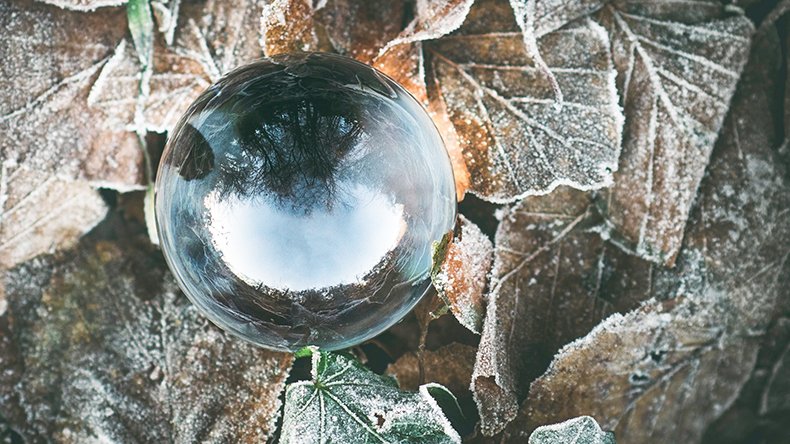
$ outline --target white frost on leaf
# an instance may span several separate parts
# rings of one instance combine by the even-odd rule
[[[367,442],[390,443],[410,442],[461,443],[460,438],[429,391],[430,385],[422,385],[416,393],[400,391],[394,379],[378,375],[366,369],[355,360],[344,355],[324,352],[312,349],[312,380],[297,382],[289,385],[286,390],[285,410],[280,442],[284,444],[339,442]]]
[[[496,23],[497,29],[486,29],[486,24],[467,21],[458,33],[431,43],[428,50],[432,57],[431,71],[460,142],[467,167],[471,174],[471,191],[489,201],[511,202],[528,195],[546,194],[561,184],[585,190],[600,188],[611,184],[613,171],[617,168],[623,119],[615,87],[615,72],[611,62],[608,37],[600,26],[587,19],[541,37],[537,42],[538,48],[564,96],[563,107],[557,106],[553,87],[525,47],[522,32],[500,32],[502,24]],[[509,20],[515,22],[511,12]]]
[[[576,417],[560,423],[539,427],[530,435],[528,443],[531,444],[615,444],[615,438],[613,433],[603,431],[593,417],[586,416]]]
[[[614,61],[618,74],[618,84],[626,117],[622,154],[614,185],[604,200],[614,238],[623,248],[653,261],[671,265],[679,251],[687,218],[714,144],[747,57],[753,24],[741,14],[733,14],[717,1],[665,3],[634,3],[617,0],[602,10],[599,18],[610,34]]]
[[[460,226],[460,232],[447,247],[446,255],[437,274],[432,275],[433,283],[439,294],[461,325],[478,335],[481,331],[485,306],[484,295],[486,289],[493,256],[493,244],[477,225],[460,215],[458,219]]]

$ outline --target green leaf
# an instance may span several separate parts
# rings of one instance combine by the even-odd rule
[[[152,14],[148,0],[129,0],[127,7],[128,26],[140,61],[144,68],[150,66],[153,54],[154,34],[154,26]]]
[[[581,444],[615,444],[615,438],[613,433],[609,432],[604,432],[593,418],[588,416],[582,416],[557,424],[539,427],[530,435],[529,444],[564,444],[568,443]]]
[[[417,393],[401,391],[394,379],[371,372],[354,359],[346,355],[315,351],[312,355],[312,380],[296,382],[286,388],[286,401],[281,440],[281,444],[337,442],[341,443],[362,442],[385,443],[417,442],[424,443],[461,443],[460,437],[451,425],[431,393],[442,393],[443,405],[447,405],[447,396],[453,397],[447,390],[436,384],[422,385]]]

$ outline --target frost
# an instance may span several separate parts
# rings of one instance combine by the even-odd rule
[[[480,333],[484,311],[484,295],[486,288],[493,255],[493,245],[486,235],[473,223],[464,217],[459,215],[460,232],[447,247],[445,257],[437,273],[432,276],[433,283],[442,298],[458,321],[464,326],[473,332]]]
[[[547,372],[532,384],[518,418],[504,432],[514,437],[540,425],[581,414],[594,415],[605,429],[614,430],[620,442],[699,442],[706,428],[732,404],[755,364],[759,344],[768,327],[778,298],[785,293],[782,280],[790,253],[790,229],[785,220],[790,207],[790,194],[782,165],[777,162],[775,122],[767,105],[777,92],[776,70],[779,51],[775,33],[759,37],[750,59],[701,188],[675,269],[658,272],[651,290],[653,298],[634,311],[608,318],[587,336],[561,349]]]
[[[538,40],[537,47],[564,96],[562,105],[555,102],[555,90],[524,44],[523,34],[516,25],[512,10],[506,15],[475,13],[473,8],[465,24],[454,34],[425,45],[431,57],[428,75],[436,84],[433,100],[440,100],[448,113],[458,139],[471,180],[471,191],[488,200],[496,202],[511,202],[527,195],[546,194],[562,183],[583,189],[599,188],[610,184],[619,153],[622,116],[618,107],[607,35],[599,26],[589,21],[582,21],[546,35]]]
[[[747,56],[753,27],[750,21],[741,15],[728,16],[724,6],[718,1],[682,2],[670,7],[664,2],[650,4],[615,1],[601,12],[599,18],[610,34],[614,61],[618,74],[618,86],[626,117],[622,154],[612,190],[601,202],[607,209],[608,218],[622,247],[653,261],[672,265],[679,250],[690,209]]]
[[[528,443],[533,444],[615,444],[614,434],[602,431],[599,425],[592,417],[586,416],[574,418],[561,423],[539,427],[530,435]]]
[[[275,0],[264,7],[261,20],[262,36],[261,44],[267,57],[283,53],[314,50],[318,48],[318,39],[314,29],[313,10],[309,0]]]
[[[0,176],[0,263],[5,267],[56,247],[72,244],[76,237],[99,221],[105,206],[89,185],[94,183],[126,189],[139,188],[142,181],[141,155],[134,134],[114,125],[107,111],[89,106],[87,97],[101,70],[111,60],[114,49],[126,31],[125,11],[103,9],[89,15],[58,9],[41,3],[24,2],[0,3],[0,57],[3,61],[3,74],[0,79],[0,158],[3,162]]]
[[[650,263],[626,254],[602,239],[598,232],[601,222],[589,193],[562,187],[547,195],[530,197],[503,211],[495,240],[494,260],[486,315],[471,386],[481,415],[481,428],[484,434],[495,434],[517,415],[519,403],[526,397],[529,382],[545,370],[554,351],[584,334],[611,313],[628,311],[650,297],[650,289],[653,285],[653,267]]]
[[[402,31],[398,37],[390,41],[381,52],[381,54],[396,46],[421,41],[436,39],[448,34],[457,29],[462,25],[475,0],[417,0],[415,17],[407,27]]]
[[[211,325],[179,292],[159,253],[141,245],[148,242],[142,234],[121,242],[91,236],[81,241],[77,248],[58,256],[41,256],[2,275],[9,308],[1,319],[0,366],[0,411],[29,442],[50,440],[58,442],[193,442],[264,441],[273,432],[281,404],[279,399],[292,358],[288,355],[266,351],[232,338]]]
[[[92,11],[99,8],[113,6],[117,6],[125,4],[129,0],[35,0],[45,3],[60,7],[60,8],[77,11],[86,12]]]
[[[421,385],[417,393],[401,391],[393,379],[373,373],[353,359],[341,354],[326,353],[314,350],[312,356],[312,380],[293,383],[286,388],[285,411],[280,442],[284,444],[338,442],[404,442],[461,443],[460,437],[452,427],[434,398],[429,392],[436,389],[447,391],[436,384]]]
[[[6,199],[0,212],[0,271],[45,252],[50,252],[73,245],[79,237],[102,220],[106,215],[107,207],[95,189],[85,181],[74,181],[64,180],[23,167],[13,169],[12,175],[7,173],[8,168],[4,168],[0,175],[0,192]],[[8,182],[13,183],[11,196],[2,192]]]
[[[398,382],[401,388],[408,390],[417,390],[422,383],[421,378],[425,381],[432,381],[446,387],[460,398],[464,393],[469,394],[469,387],[476,350],[474,346],[458,343],[451,343],[434,350],[427,350],[423,352],[421,357],[417,352],[411,352],[402,356],[394,363],[387,367],[386,374],[393,376]],[[420,369],[422,365],[422,374]]]

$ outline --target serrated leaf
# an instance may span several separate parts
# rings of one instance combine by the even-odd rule
[[[584,335],[610,314],[631,310],[650,297],[653,284],[653,264],[626,254],[602,239],[599,233],[601,221],[589,193],[562,187],[546,196],[530,197],[504,210],[495,238],[494,263],[483,331],[471,385],[480,412],[482,432],[488,435],[496,434],[517,415],[519,406],[526,396],[531,381],[545,371],[554,353],[565,344]]]
[[[430,43],[426,47],[431,59],[429,76],[436,84],[434,100],[439,100],[446,109],[458,138],[471,179],[470,191],[490,201],[509,202],[528,195],[543,194],[563,183],[583,189],[598,188],[609,184],[619,154],[621,118],[614,83],[614,70],[611,64],[608,39],[603,29],[588,20],[543,36],[536,44],[565,97],[563,105],[555,103],[554,88],[528,52],[511,10],[508,18],[471,13],[467,21],[457,33]],[[503,28],[518,30],[503,32]]]
[[[558,424],[543,426],[538,428],[530,435],[528,444],[566,444],[570,443],[579,444],[616,444],[614,434],[602,431],[600,427],[593,417],[583,416],[568,420]]]
[[[417,393],[401,391],[393,379],[378,375],[364,368],[359,362],[345,355],[315,351],[312,356],[312,380],[293,383],[286,388],[285,409],[281,438],[282,444],[337,442],[379,442],[383,443],[410,442],[435,443],[461,443],[460,438],[452,427],[437,403],[429,393],[429,386],[423,384]]]
[[[2,1],[0,7],[0,57],[3,61],[0,81],[0,155],[2,170],[0,181],[0,245],[3,266],[10,266],[40,253],[73,243],[78,236],[103,218],[104,205],[99,197],[88,188],[92,185],[128,190],[141,188],[143,179],[142,158],[134,133],[113,124],[110,111],[91,107],[87,101],[90,89],[112,56],[114,48],[126,32],[126,18],[123,10],[104,9],[88,15],[29,1]],[[31,232],[40,233],[33,239],[29,239]]]
[[[754,367],[761,338],[767,329],[778,298],[784,292],[781,283],[790,253],[790,228],[785,221],[790,208],[790,193],[783,165],[777,161],[776,124],[767,105],[776,94],[779,50],[776,34],[768,33],[758,38],[704,180],[675,270],[662,270],[658,279],[675,285],[652,287],[654,298],[629,314],[612,316],[586,336],[562,349],[547,372],[532,384],[519,418],[504,432],[516,441],[521,431],[582,413],[595,416],[606,429],[614,430],[620,442],[698,442],[709,425],[732,403]]]
[[[746,17],[728,11],[722,3],[711,0],[680,3],[638,3],[615,1],[604,9],[599,17],[610,36],[626,120],[620,165],[613,188],[601,201],[613,230],[613,235],[624,248],[653,261],[673,264],[681,245],[685,225],[690,209],[747,56],[753,26]]]
[[[67,443],[99,442],[263,442],[273,432],[281,405],[278,396],[283,389],[292,358],[287,354],[270,352],[235,339],[211,325],[179,291],[159,252],[148,246],[144,235],[127,227],[113,229],[107,226],[101,231],[121,234],[126,240],[103,239],[92,234],[81,241],[77,248],[56,256],[42,256],[14,268],[2,276],[9,309],[0,318],[0,371],[0,412],[29,442],[50,441]]]

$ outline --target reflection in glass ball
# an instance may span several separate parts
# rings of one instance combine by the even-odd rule
[[[310,344],[329,349],[344,348],[373,337],[403,317],[429,288],[432,244],[455,226],[455,192],[451,165],[439,135],[428,115],[402,87],[367,65],[337,55],[306,53],[280,56],[243,66],[222,78],[194,102],[171,135],[161,161],[156,184],[156,214],[161,244],[168,262],[184,292],[215,324],[267,349],[294,350]]]

